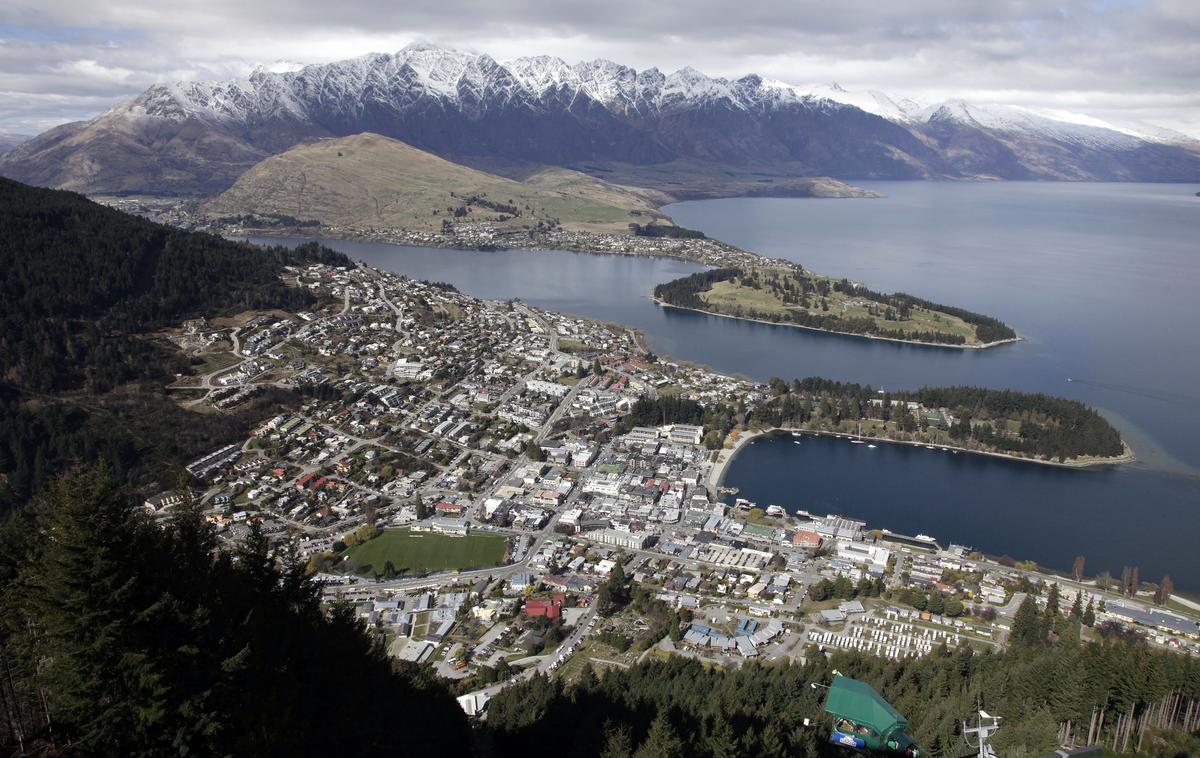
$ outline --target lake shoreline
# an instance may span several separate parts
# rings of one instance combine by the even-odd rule
[[[693,241],[717,248],[706,255],[701,252],[674,250],[643,251],[605,247],[599,243],[562,238],[547,241],[534,239],[522,240],[520,245],[504,243],[462,244],[459,238],[448,240],[442,238],[409,240],[397,239],[380,232],[370,233],[341,234],[331,229],[319,229],[320,234],[306,233],[298,229],[240,229],[222,233],[233,238],[262,237],[326,239],[350,242],[372,242],[403,247],[426,247],[473,252],[499,252],[520,251],[543,252],[567,252],[579,254],[673,260],[716,268],[744,266],[779,266],[804,269],[797,263],[783,259],[775,259],[711,238]],[[742,317],[670,304],[651,294],[651,299],[658,305],[733,319],[777,326],[787,326],[822,333],[870,339],[924,347],[982,350],[1023,341],[1021,336],[987,343],[959,345],[886,337]],[[657,239],[629,235],[628,241]],[[602,240],[601,235],[595,235],[596,240]],[[735,260],[721,259],[732,256]]]
[[[386,230],[345,230],[326,227],[308,228],[285,227],[266,229],[243,227],[231,227],[214,232],[228,238],[239,239],[251,237],[291,239],[298,238],[384,244],[401,247],[430,248],[471,252],[567,252],[596,255],[641,258],[664,258],[716,268],[731,266],[797,266],[793,262],[765,256],[710,237],[696,238],[651,237],[638,235],[594,232],[540,232],[535,236],[518,238],[515,234],[489,235],[486,240],[472,241],[464,238],[401,228]]]
[[[719,312],[670,304],[652,295],[652,300],[658,305],[665,308],[672,308],[741,321],[758,323],[775,326],[791,327],[815,332],[861,338],[924,347],[965,350],[981,350],[1024,341],[1019,335],[1013,338],[974,345],[964,344],[960,345],[885,337],[874,335],[848,332],[785,322],[778,322],[732,315]]]

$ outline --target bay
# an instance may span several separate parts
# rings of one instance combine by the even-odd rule
[[[1068,572],[1076,555],[1084,555],[1089,576],[1105,570],[1119,578],[1123,566],[1138,566],[1143,580],[1156,580],[1168,573],[1181,591],[1199,591],[1195,553],[1198,538],[1196,480],[1137,467],[1100,470],[1076,470],[898,444],[879,443],[873,448],[832,437],[805,436],[798,440],[789,435],[754,439],[728,466],[724,483],[739,488],[738,495],[764,506],[777,503],[792,512],[800,508],[816,515],[841,514],[866,521],[870,528],[886,528],[905,535],[932,534],[944,546],[953,542]]]

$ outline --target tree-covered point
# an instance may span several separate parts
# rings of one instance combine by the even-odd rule
[[[214,223],[221,225],[250,227],[256,228],[320,227],[322,222],[312,219],[301,220],[287,214],[273,213],[258,213],[227,216],[214,219]]]
[[[910,341],[949,345],[963,345],[971,342],[966,335],[973,331],[975,343],[986,344],[1017,338],[1015,332],[999,320],[963,309],[935,303],[903,293],[882,294],[843,279],[835,280],[816,276],[798,267],[755,269],[728,267],[701,272],[656,286],[655,297],[666,304],[776,323],[788,323],[810,328]],[[703,296],[721,282],[732,282],[763,294],[765,298],[752,298],[743,303],[715,303]],[[852,302],[859,303],[857,310],[841,307]]]
[[[161,374],[161,357],[143,340],[129,337],[194,317],[221,315],[254,308],[303,308],[312,298],[303,290],[286,286],[281,277],[285,265],[317,262],[350,266],[346,256],[312,243],[290,250],[281,246],[262,248],[207,234],[178,230],[96,204],[75,193],[31,187],[0,178],[0,379],[27,389],[46,391],[81,388],[100,392],[125,381]]]
[[[1086,457],[1117,457],[1125,451],[1119,432],[1095,410],[1078,401],[1045,394],[960,386],[911,390],[883,393],[869,386],[811,377],[788,384],[779,378],[770,380],[773,398],[753,408],[747,423],[768,427],[808,426],[821,422],[835,427],[844,422],[854,423],[867,419],[884,422],[888,430],[922,440],[939,431],[955,444],[975,443],[985,449],[1058,460]],[[940,415],[921,413],[921,409],[950,411],[952,421]],[[908,408],[909,401],[921,406],[916,413]]]
[[[216,536],[197,508],[184,507],[169,524],[150,522],[102,472],[85,469],[58,482],[45,513],[8,522],[0,534],[4,549],[0,551],[0,637],[4,682],[0,695],[5,720],[1,741],[11,754],[145,756],[367,755],[394,752],[398,743],[413,755],[467,755],[471,737],[464,715],[445,688],[424,673],[396,666],[347,608],[322,609],[319,588],[307,579],[302,563],[271,551],[264,536],[255,530],[235,552],[218,549]]]
[[[922,308],[956,317],[975,326],[977,339],[984,343],[1015,339],[1017,335],[1013,329],[997,319],[960,308],[936,303],[901,292],[890,294],[879,293],[853,283],[844,278],[834,283],[833,288],[846,294],[874,301],[895,309],[898,316],[902,319],[915,308]]]
[[[661,238],[705,239],[706,235],[700,231],[677,226],[662,224],[644,224],[630,223],[630,229],[637,236]]]

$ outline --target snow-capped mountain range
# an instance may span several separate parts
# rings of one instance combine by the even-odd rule
[[[501,63],[486,55],[418,43],[393,54],[372,54],[336,63],[302,66],[275,63],[238,80],[158,85],[89,121],[61,126],[25,143],[0,160],[0,173],[36,183],[94,191],[214,192],[228,186],[250,164],[308,138],[378,132],[450,158],[564,165],[589,164],[658,165],[675,161],[737,167],[769,167],[784,173],[834,176],[842,179],[956,177],[1186,181],[1200,180],[1200,142],[1166,130],[1117,125],[1080,115],[957,101],[922,103],[877,92],[849,92],[834,84],[793,86],[751,74],[735,79],[710,77],[689,67],[667,75],[653,68],[640,71],[604,59],[570,64],[556,57],[534,56]]]

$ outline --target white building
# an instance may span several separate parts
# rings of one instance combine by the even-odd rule
[[[538,394],[561,398],[566,396],[570,392],[570,387],[558,383],[539,380],[531,380],[526,383],[526,389],[531,392]]]
[[[646,532],[628,532],[609,528],[587,533],[587,538],[609,545],[622,548],[641,550],[647,546],[651,535]]]
[[[697,445],[702,441],[704,428],[701,426],[678,424],[674,424],[668,431],[668,439],[672,442],[677,443]]]
[[[850,542],[839,540],[835,542],[838,558],[858,564],[866,564],[872,569],[885,570],[892,554],[891,550],[880,546],[871,544]]]

